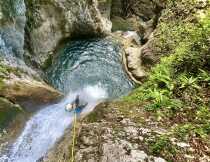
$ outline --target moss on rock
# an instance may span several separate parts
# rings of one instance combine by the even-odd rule
[[[170,1],[167,4],[156,30],[154,33],[154,37],[149,47],[153,52],[156,57],[160,57],[158,64],[151,68],[149,76],[142,85],[121,101],[104,104],[99,105],[93,113],[83,122],[91,127],[105,124],[112,130],[116,130],[122,134],[126,132],[121,130],[122,122],[128,124],[126,120],[130,120],[141,127],[138,129],[147,128],[151,130],[143,135],[140,148],[144,148],[147,153],[162,157],[167,160],[172,162],[179,161],[188,161],[192,162],[197,161],[204,161],[210,158],[208,152],[204,151],[210,148],[210,124],[210,112],[209,108],[210,100],[209,94],[210,76],[209,61],[210,63],[209,47],[210,23],[209,18],[210,10],[209,1],[190,0]],[[118,140],[121,139],[125,140],[127,136],[119,137],[118,135]],[[112,122],[111,127],[109,124],[111,120]],[[160,130],[164,130],[162,133]]]
[[[112,20],[112,31],[118,31],[116,30],[127,31],[133,31],[135,30],[131,23],[127,20],[120,17],[113,17]]]
[[[11,103],[10,101],[4,98],[0,97],[0,129],[2,129],[9,125],[19,113],[23,112],[23,110],[19,105]]]

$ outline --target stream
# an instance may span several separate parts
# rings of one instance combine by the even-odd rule
[[[128,78],[124,71],[121,63],[120,48],[117,44],[105,39],[93,39],[89,40],[71,41],[66,44],[62,50],[58,51],[58,56],[52,67],[47,70],[47,77],[50,83],[56,88],[63,92],[67,96],[58,103],[41,108],[41,110],[34,114],[26,124],[22,132],[15,142],[9,149],[8,154],[0,156],[0,162],[36,162],[46,154],[62,136],[65,130],[70,127],[73,120],[73,113],[64,111],[65,105],[75,99],[75,96],[79,94],[81,100],[88,102],[87,107],[78,115],[83,116],[92,111],[97,104],[105,100],[118,98],[130,92],[134,85]]]

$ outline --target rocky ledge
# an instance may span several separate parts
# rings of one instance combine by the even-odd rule
[[[32,76],[26,72],[25,72],[21,69],[13,67],[12,67],[1,62],[0,69],[0,93],[2,97],[6,98],[11,101],[11,102],[20,104],[21,106],[27,108],[25,107],[30,108],[30,111],[32,111],[32,108],[36,108],[42,105],[49,104],[50,102],[54,102],[60,98],[61,98],[62,94],[54,89],[48,85],[37,76]]]
[[[20,120],[16,117],[20,114],[26,114],[23,112],[30,112],[28,113],[34,112],[38,110],[43,106],[57,101],[62,97],[62,94],[53,88],[48,85],[41,79],[37,73],[30,69],[29,72],[25,69],[15,67],[10,65],[5,61],[0,60],[0,92],[1,96],[0,101],[0,129],[12,127],[16,125],[24,122],[26,120]],[[17,129],[9,130],[11,136],[14,130],[22,130],[18,127]]]
[[[169,123],[160,123],[153,114],[142,108],[143,106],[136,103],[133,104],[122,101],[116,101],[118,102],[107,103],[103,103],[97,106],[95,110],[87,117],[79,122],[76,123],[76,133],[75,146],[72,147],[72,130],[67,130],[63,138],[57,143],[55,148],[49,152],[47,156],[39,160],[41,161],[48,162],[67,161],[71,159],[72,148],[74,150],[74,160],[78,162],[96,162],[94,161],[107,162],[117,161],[124,162],[166,162],[169,158],[173,161],[183,161],[192,162],[199,161],[208,162],[210,157],[207,151],[207,145],[205,145],[205,149],[199,148],[200,144],[198,139],[194,138],[193,141],[187,142],[170,136],[170,129],[171,127]]]
[[[120,113],[119,115],[118,104],[111,104],[105,103],[98,105],[94,112],[90,114],[87,118],[80,123],[77,123],[76,139],[75,154],[75,161],[80,162],[88,161],[89,162],[93,162],[97,161],[104,162],[116,161],[125,162],[165,162],[167,161],[160,157],[151,156],[145,149],[144,144],[145,136],[151,135],[153,131],[160,133],[165,131],[154,127],[147,128],[146,125],[134,123],[131,119],[127,118]],[[56,149],[51,151],[42,161],[49,162],[66,161],[72,158],[70,154],[72,147],[72,138],[72,133],[68,130],[65,135],[61,141],[57,143]]]

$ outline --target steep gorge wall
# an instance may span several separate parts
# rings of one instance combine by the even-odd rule
[[[134,0],[129,1],[127,0],[117,0],[112,2],[112,8],[111,19],[113,26],[112,30],[115,37],[121,42],[125,52],[123,56],[123,61],[125,68],[131,79],[137,83],[141,83],[145,78],[147,76],[147,72],[151,64],[154,64],[158,59],[148,50],[143,51],[145,48],[153,38],[153,34],[156,29],[162,11],[165,7],[166,1],[156,0],[149,1],[147,0],[138,0],[140,1]],[[147,54],[143,54],[143,52],[147,52]]]
[[[103,105],[99,105],[91,115],[77,125],[78,129],[76,140],[76,145],[72,147],[72,137],[71,130],[67,131],[63,139],[59,141],[55,149],[50,152],[45,160],[50,162],[62,160],[63,161],[75,158],[76,161],[125,161],[158,162],[173,161],[180,162],[187,161],[191,162],[200,161],[209,161],[209,155],[206,150],[209,150],[209,143],[207,144],[200,139],[199,136],[205,141],[209,141],[209,131],[208,131],[208,138],[203,139],[203,135],[196,133],[191,134],[194,128],[197,119],[199,119],[199,113],[194,113],[193,109],[197,110],[199,107],[195,108],[191,98],[195,98],[197,104],[197,95],[193,89],[187,89],[191,92],[184,92],[182,100],[187,100],[187,107],[179,107],[176,102],[177,110],[163,99],[163,107],[159,108],[159,98],[165,97],[162,92],[169,87],[163,85],[169,81],[164,79],[170,77],[167,67],[162,65],[169,62],[173,66],[177,64],[168,60],[157,66],[156,75],[152,75],[152,80],[156,80],[131,94],[130,102],[124,101],[104,103]],[[209,0],[181,0],[179,1],[170,1],[160,16],[158,24],[149,33],[148,41],[140,43],[143,45],[137,45],[135,39],[128,40],[128,44],[123,38],[123,32],[118,32],[114,35],[120,35],[119,39],[126,47],[129,43],[129,49],[133,48],[137,51],[135,55],[140,56],[136,59],[141,59],[143,64],[150,66],[158,62],[161,56],[167,56],[179,52],[187,57],[182,62],[181,66],[185,66],[188,62],[189,67],[193,66],[193,61],[200,61],[202,57],[209,58],[209,46],[203,46],[203,40],[207,45],[210,39],[196,30],[199,23],[204,17],[207,22],[203,32],[208,34],[209,30]],[[115,15],[126,23],[129,19],[121,15],[120,1],[114,1],[116,6],[116,10]],[[193,59],[193,50],[188,47],[191,42],[195,41],[196,59]],[[209,103],[204,114],[208,117],[207,124],[209,121]],[[174,136],[174,130],[178,131],[180,137]],[[75,151],[75,156],[71,158],[71,152],[73,148]],[[149,97],[142,102],[142,94]],[[144,20],[146,25],[150,23],[152,19]],[[154,91],[150,89],[157,86],[161,89],[158,92],[156,87]],[[147,102],[152,102],[151,107],[147,107]],[[184,135],[189,130],[189,139]],[[153,157],[149,155],[161,156],[162,158]],[[205,64],[205,68],[209,69],[209,64]],[[175,86],[173,91],[177,91],[178,87]],[[209,92],[203,92],[207,94],[207,98],[209,98]],[[195,77],[190,74],[190,80]],[[171,77],[177,78],[177,74]],[[190,71],[186,68],[185,73]],[[152,99],[154,94],[158,95]],[[202,109],[204,103],[204,99],[202,102]],[[202,46],[203,51],[198,47]],[[199,131],[202,126],[198,126]],[[178,100],[177,95],[174,99]],[[117,28],[118,31],[123,28]],[[171,113],[162,113],[168,111]],[[163,119],[166,117],[169,121]],[[209,130],[209,124],[206,129]],[[136,98],[136,102],[133,98],[132,97]],[[179,80],[172,80],[176,82]],[[174,93],[181,93],[179,91]],[[181,116],[180,110],[183,114]],[[171,109],[172,113],[168,110]],[[200,93],[200,89],[197,93]],[[205,118],[203,115],[201,118]],[[199,38],[201,35],[202,39]]]
[[[26,36],[26,48],[30,54],[28,55],[30,60],[32,60],[39,66],[44,67],[46,62],[51,54],[52,55],[63,40],[73,38],[97,37],[96,36],[100,37],[107,34],[111,32],[111,23],[106,16],[106,12],[103,16],[100,12],[98,8],[98,1],[94,0],[75,0],[67,1],[69,0],[61,1],[57,0],[45,1],[39,1],[34,0],[26,2],[26,4],[28,9],[26,13],[28,20],[26,28],[27,33]]]
[[[36,107],[40,105],[48,103],[61,97],[61,94],[45,83],[40,75],[44,72],[42,70],[50,66],[51,60],[52,58],[63,41],[73,38],[98,37],[105,36],[111,32],[111,23],[109,20],[110,15],[111,3],[107,1],[87,0],[66,0],[62,1],[58,0],[10,0],[0,0],[0,96],[6,98],[12,103],[16,104],[17,103],[24,107]],[[105,12],[100,12],[101,9]]]
[[[132,39],[122,47],[131,59],[131,61],[125,64],[131,64],[131,67],[128,66],[128,73],[131,72],[131,75],[138,79],[145,76],[144,71],[141,65],[141,51],[140,49],[142,45],[146,43],[154,29],[163,4],[159,1],[156,0],[152,1],[143,0],[139,1],[133,0],[134,1],[118,0],[114,1],[108,0],[48,0],[43,1],[41,0],[0,0],[1,7],[0,12],[0,53],[2,66],[1,75],[2,90],[0,91],[0,95],[9,99],[13,102],[16,102],[22,104],[24,99],[30,101],[34,99],[37,101],[42,100],[45,104],[46,100],[54,100],[50,97],[46,99],[45,95],[55,94],[55,98],[61,95],[44,83],[39,74],[42,73],[42,70],[47,68],[51,65],[57,49],[67,40],[75,38],[98,37],[109,35],[111,34],[112,22],[115,28],[115,29],[124,31],[131,30],[136,31],[142,44],[135,44]],[[125,30],[122,30],[121,25],[115,23],[115,19],[125,22],[126,26]],[[26,94],[32,88],[32,93]],[[44,95],[39,93],[41,91],[45,91]],[[127,28],[128,23],[132,28]],[[39,70],[40,73],[38,73],[34,70]],[[28,104],[24,103],[23,106]]]
[[[24,30],[26,22],[25,12],[26,10],[24,0],[17,0],[13,1],[7,0],[1,0],[0,3],[1,8],[0,9],[0,51],[1,55],[7,56],[9,55],[14,56],[19,58],[23,58],[24,52],[23,48],[24,44],[24,36],[25,32]]]

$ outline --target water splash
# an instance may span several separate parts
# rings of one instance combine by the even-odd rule
[[[47,152],[64,133],[65,129],[69,127],[73,120],[73,116],[74,116],[73,112],[66,112],[64,108],[66,104],[72,101],[78,93],[80,95],[80,99],[89,103],[85,109],[82,113],[83,115],[87,113],[93,109],[100,101],[104,100],[108,97],[106,91],[101,88],[100,84],[93,86],[88,86],[85,88],[74,93],[69,93],[69,95],[58,104],[48,106],[40,111],[31,118],[27,123],[21,135],[13,145],[12,149],[8,158],[6,159],[10,162],[36,162],[40,158],[46,154]]]
[[[7,156],[0,158],[0,162],[35,162],[47,153],[49,149],[53,147],[57,140],[62,137],[66,128],[70,127],[73,119],[73,114],[65,111],[65,105],[73,100],[78,93],[83,101],[87,101],[88,105],[85,110],[81,114],[82,116],[93,110],[98,103],[108,98],[111,99],[127,94],[133,87],[133,83],[128,78],[122,67],[120,51],[119,46],[110,41],[102,39],[98,39],[96,40],[86,40],[69,42],[64,49],[60,52],[59,57],[54,65],[49,69],[48,73],[49,81],[57,88],[67,94],[67,97],[57,104],[48,106],[44,108],[34,115],[27,123],[22,133],[13,145]]]

